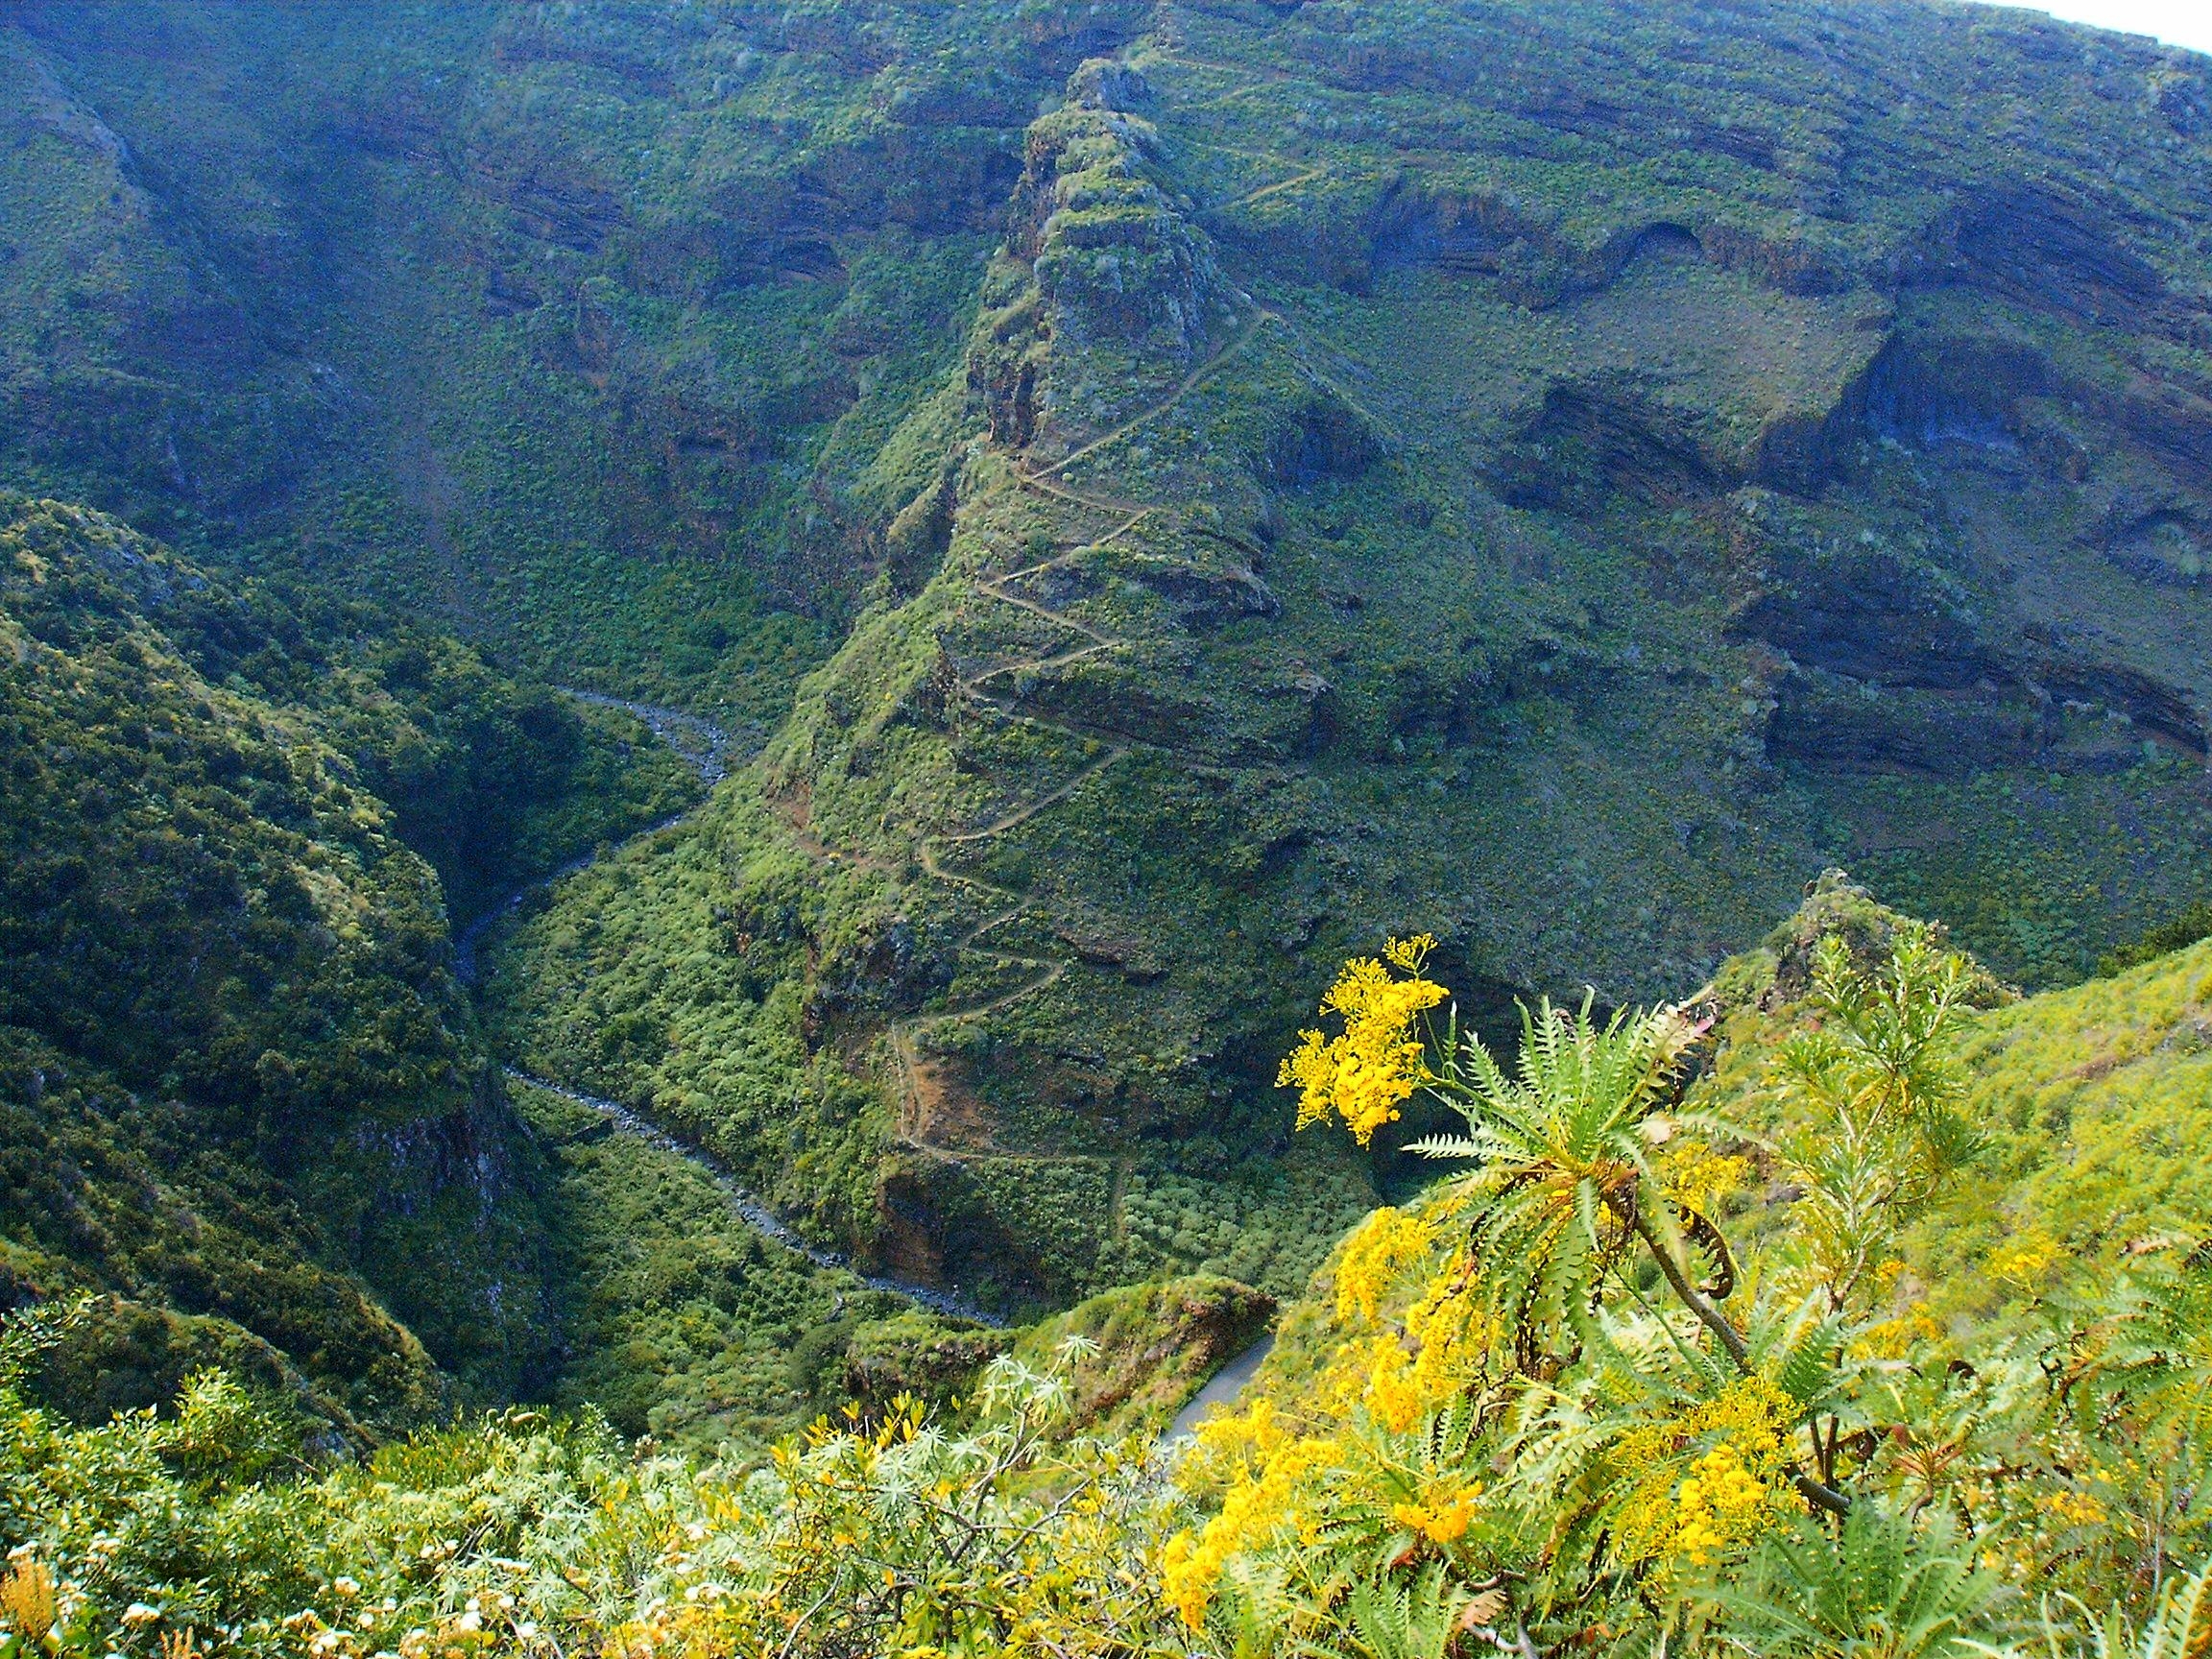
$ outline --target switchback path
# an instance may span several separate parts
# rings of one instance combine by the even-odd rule
[[[1188,396],[1243,349],[1265,323],[1282,320],[1265,306],[1257,306],[1232,338],[1189,372],[1166,397],[1050,464],[1025,472],[1026,481],[1036,483],[1063,472],[1069,467],[1128,436],[1176,408]]]

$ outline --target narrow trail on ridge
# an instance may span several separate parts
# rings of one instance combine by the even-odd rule
[[[896,1116],[901,1139],[917,1149],[954,1159],[971,1154],[1016,1160],[1034,1156],[998,1146],[973,1102],[938,1076],[918,1041],[929,1031],[989,1016],[1047,990],[1066,976],[1070,963],[982,947],[980,937],[1025,915],[1035,904],[1034,897],[942,865],[936,849],[977,846],[1022,827],[1147,743],[1022,709],[1018,694],[1000,696],[986,688],[990,682],[1056,670],[1125,648],[1128,641],[1066,612],[1011,590],[1010,585],[1070,565],[1128,535],[1163,507],[1071,487],[1058,474],[1167,415],[1248,346],[1265,325],[1285,320],[1257,302],[1235,335],[1188,372],[1167,396],[1048,465],[1030,469],[1015,457],[1011,476],[999,489],[1027,489],[1066,504],[1121,518],[1114,528],[1016,570],[969,577],[973,592],[1077,634],[1086,643],[991,665],[960,680],[960,695],[998,715],[1087,743],[1105,745],[1103,753],[1048,791],[974,830],[916,833],[909,847],[912,863],[933,879],[1004,901],[1006,904],[953,941],[953,956],[978,956],[996,972],[1020,975],[1019,982],[978,999],[893,1020],[887,1029],[902,1096]],[[883,858],[832,849],[806,830],[793,814],[790,827],[805,846],[825,856],[888,872]],[[1098,1158],[1114,1166],[1116,1223],[1130,1160]]]
[[[1174,409],[1195,389],[1248,346],[1264,324],[1282,320],[1265,306],[1257,306],[1233,338],[1190,370],[1166,397],[1048,465],[1023,472],[1030,482],[1040,482],[1062,472],[1067,468],[1114,444]]]

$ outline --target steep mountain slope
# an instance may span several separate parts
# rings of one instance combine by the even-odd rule
[[[304,1389],[339,1418],[390,1426],[438,1410],[455,1384],[495,1396],[531,1383],[551,1349],[538,1155],[509,1117],[456,981],[440,879],[402,837],[412,826],[452,855],[456,878],[520,879],[679,798],[669,760],[624,767],[613,738],[562,707],[538,709],[459,645],[357,611],[319,629],[266,591],[236,592],[101,514],[0,493],[0,947],[9,967],[0,986],[0,1164],[7,1173],[0,1247],[8,1301],[86,1285],[126,1298],[70,1364],[93,1407],[162,1399],[195,1359],[250,1353],[252,1372]],[[542,742],[496,743],[517,707]],[[504,843],[470,859],[471,830],[502,829]],[[604,786],[584,804],[558,792],[577,781]]]
[[[12,130],[0,298],[12,472],[61,481],[230,558],[433,607],[563,678],[725,703],[774,736],[705,820],[569,882],[499,950],[488,987],[501,1042],[538,1070],[618,1094],[685,1128],[821,1234],[1016,1298],[1060,1299],[1130,1275],[1203,1266],[1285,1289],[1371,1190],[1362,1166],[1318,1150],[1286,1160],[1270,1074],[1288,1029],[1343,949],[1410,925],[1446,935],[1446,976],[1483,1005],[1514,986],[1679,995],[1837,858],[2029,985],[2078,978],[2104,948],[2206,894],[2212,431],[2212,85],[2203,60],[1983,9],[1909,5],[1265,4],[267,8],[17,5],[6,15]]]
[[[1596,983],[1611,998],[1687,992],[1799,881],[1842,852],[1908,905],[1944,915],[2004,973],[2036,982],[2078,976],[2098,948],[2205,889],[2205,596],[2193,565],[2207,485],[2204,233],[2199,69],[1998,19],[1901,11],[1927,102],[1888,106],[1894,40],[1784,7],[1722,12],[1702,27],[1741,61],[1691,74],[1679,24],[1620,7],[1519,25],[1473,9],[1358,13],[1310,5],[1291,13],[1176,9],[1036,124],[966,369],[985,427],[885,532],[898,594],[865,613],[766,754],[759,805],[725,808],[724,883],[704,901],[641,869],[615,975],[672,983],[637,954],[664,930],[745,958],[743,970],[685,958],[682,993],[625,1003],[556,912],[509,998],[540,1052],[702,1120],[734,1119],[710,1082],[708,1019],[762,1018],[891,1094],[877,1228],[888,1242],[1062,1293],[1128,1271],[1148,1182],[1189,1180],[1222,1240],[1163,1241],[1162,1264],[1274,1275],[1246,1230],[1310,1235],[1224,1194],[1229,1167],[1274,1168],[1268,1077],[1301,993],[1341,950],[1396,927],[1437,925],[1463,988]],[[797,854],[831,863],[812,908],[759,926],[761,872]],[[561,1035],[631,1004],[653,1013],[644,1047],[617,1058]],[[806,944],[804,1008],[754,988],[773,941]],[[1094,1230],[1088,1273],[1033,1200]],[[2032,164],[1976,134],[2000,114]],[[2135,182],[2114,189],[2099,146],[2122,148]],[[1621,58],[1597,52],[1608,24],[1642,31]]]

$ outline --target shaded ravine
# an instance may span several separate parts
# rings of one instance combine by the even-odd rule
[[[684,1158],[707,1174],[722,1191],[733,1214],[755,1231],[803,1256],[818,1267],[845,1272],[871,1288],[895,1294],[946,1316],[998,1329],[1005,1328],[1003,1322],[950,1290],[860,1271],[845,1256],[813,1245],[782,1221],[713,1156],[685,1142],[618,1102],[548,1081],[509,1066],[502,1070],[511,1082],[542,1091],[599,1114],[619,1130],[670,1154]]]
[[[568,686],[553,686],[559,693],[590,706],[617,709],[635,716],[696,774],[709,791],[729,775],[733,741],[722,727],[697,714]],[[520,887],[477,916],[454,937],[456,974],[464,984],[473,987],[477,980],[477,949],[492,927],[514,912],[530,895],[542,892],[594,863],[601,854],[595,852],[576,857]],[[703,802],[631,833],[610,853],[674,827],[704,805]]]
[[[645,725],[652,733],[696,771],[709,789],[729,775],[732,740],[727,732],[713,722],[685,711],[568,686],[555,686],[558,691],[578,702],[629,713]]]
[[[455,973],[464,985],[474,988],[478,980],[478,947],[493,926],[515,912],[531,895],[547,891],[562,880],[596,863],[601,854],[596,853],[574,858],[511,893],[473,920],[454,937]],[[635,831],[612,852],[677,826],[698,809],[696,805]]]

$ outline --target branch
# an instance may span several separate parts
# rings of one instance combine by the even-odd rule
[[[1743,1336],[1725,1317],[1692,1286],[1682,1268],[1632,1196],[1625,1207],[1627,1220],[1647,1247],[1676,1296],[1714,1335],[1741,1371],[1747,1375],[1752,1373],[1748,1348]]]
[[[1647,1245],[1676,1296],[1716,1337],[1741,1373],[1748,1377],[1756,1374],[1745,1339],[1725,1317],[1693,1286],[1670,1249],[1631,1195],[1625,1217]],[[1812,1505],[1839,1516],[1849,1513],[1849,1498],[1793,1467],[1790,1477],[1798,1493]]]

